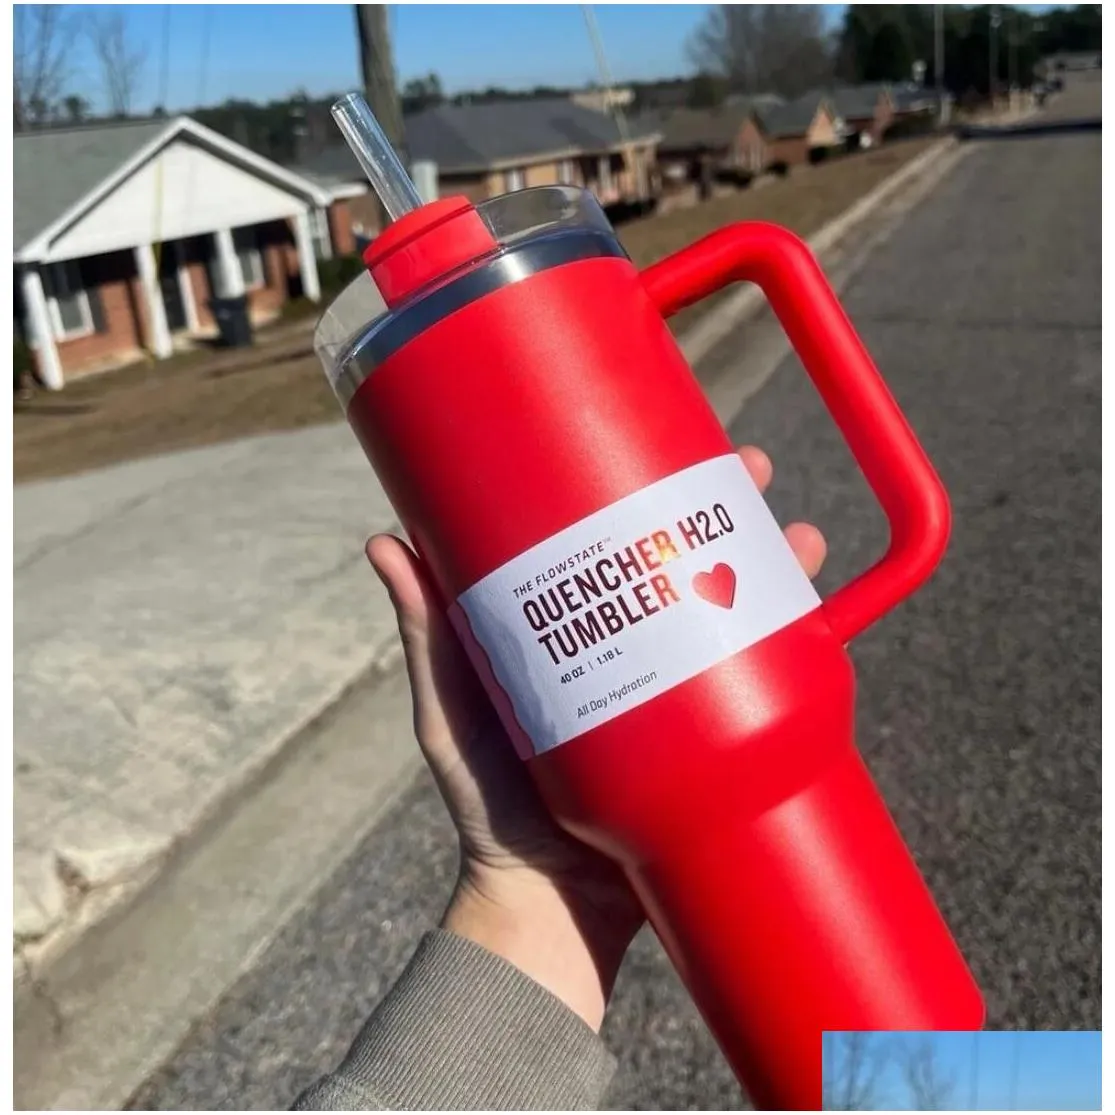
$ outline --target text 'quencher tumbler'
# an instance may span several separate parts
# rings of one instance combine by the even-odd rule
[[[367,270],[330,307],[317,328],[316,347],[347,417],[448,608],[462,642],[552,813],[563,828],[621,863],[661,941],[752,1101],[765,1108],[816,1109],[821,1103],[821,1035],[824,1030],[975,1030],[984,1022],[981,994],[856,750],[853,734],[854,675],[844,644],[925,582],[946,548],[950,512],[943,487],[806,246],[788,231],[763,222],[730,225],[641,272],[633,266],[590,192],[566,185],[529,189],[475,204],[459,196],[423,204],[361,97],[350,94],[333,112],[393,220],[364,253]],[[889,517],[892,542],[881,561],[823,601],[818,597],[737,455],[664,322],[671,314],[736,280],[759,284]]]

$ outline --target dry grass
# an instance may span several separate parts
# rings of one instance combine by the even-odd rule
[[[196,351],[159,363],[151,362],[72,382],[59,394],[39,393],[30,400],[14,404],[14,471],[17,482],[69,474],[145,456],[214,443],[273,430],[286,430],[337,420],[341,415],[310,346],[310,322],[280,326],[260,337],[254,350],[231,352]],[[643,267],[733,220],[756,219],[778,222],[808,236],[905,163],[920,154],[932,140],[914,140],[814,167],[800,168],[788,178],[672,213],[633,222],[619,229],[622,241],[637,264]],[[683,329],[709,305],[707,301],[678,315],[671,323],[675,330]]]
[[[254,349],[222,353],[198,351],[164,361],[133,365],[116,371],[73,381],[59,394],[40,392],[31,401],[15,403],[13,438],[13,467],[16,482],[74,473],[140,457],[216,443],[273,430],[285,430],[339,420],[342,414],[312,351],[310,324],[306,322],[292,334],[289,329],[280,337],[260,336]]]
[[[805,238],[852,205],[855,201],[936,142],[935,136],[911,140],[811,167],[798,167],[784,180],[772,180],[762,186],[711,200],[691,209],[679,210],[660,217],[648,217],[621,227],[620,237],[636,265],[644,267],[733,221],[760,220],[782,224]],[[715,296],[674,316],[670,324],[677,334],[707,311]]]

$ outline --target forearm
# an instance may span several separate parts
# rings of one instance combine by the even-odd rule
[[[570,1008],[508,961],[451,931],[438,930],[426,935],[397,983],[373,1012],[338,1070],[310,1087],[294,1105],[299,1110],[478,1109],[598,1109],[615,1064],[594,1031]]]

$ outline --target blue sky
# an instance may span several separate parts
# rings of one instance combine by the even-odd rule
[[[356,87],[359,80],[352,4],[311,5],[129,5],[124,8],[135,43],[147,47],[147,57],[134,111],[147,112],[159,102],[171,111],[220,102],[229,97],[262,100],[284,97],[300,87],[315,96]],[[436,5],[402,4],[390,7],[397,70],[402,81],[436,71],[449,92],[492,84],[515,88],[544,84],[577,85],[599,78],[581,4]],[[674,76],[692,72],[685,45],[709,5],[595,4],[594,8],[613,78],[619,81]],[[87,42],[80,40],[71,54],[69,92],[80,93],[99,110],[104,107],[97,68]],[[845,5],[823,4],[830,27],[839,24]],[[168,66],[162,66],[164,40],[169,41]],[[89,5],[84,12],[112,6]],[[1027,5],[1037,10],[1051,5]]]
[[[147,111],[160,99],[162,43],[168,18],[171,44],[166,79],[166,107],[172,110],[221,101],[231,96],[265,100],[285,96],[302,85],[313,96],[350,88],[359,81],[352,5],[134,5],[127,11],[135,41],[148,45],[148,56],[137,108]],[[436,71],[449,91],[492,84],[510,87],[581,84],[598,77],[581,5],[511,5],[393,5],[391,12],[396,65],[402,80]],[[684,44],[708,5],[597,5],[593,6],[612,72],[616,81],[671,76],[691,71]],[[71,86],[100,108],[97,68],[86,45],[75,51]],[[831,22],[838,23],[844,5],[825,5]]]
[[[950,1107],[960,1110],[1012,1110],[1011,1082],[1017,1064],[1016,1110],[1098,1110],[1101,1103],[1101,1034],[1097,1032],[1026,1031],[1022,1032],[946,1033],[903,1035],[885,1035],[885,1039],[898,1042],[928,1038],[933,1042],[941,1070],[956,1082]],[[881,1106],[904,1107],[906,1089],[897,1066],[888,1067],[879,1084]],[[973,1066],[978,1067],[978,1093],[976,1105],[972,1106]],[[978,1060],[973,1056],[978,1046]]]

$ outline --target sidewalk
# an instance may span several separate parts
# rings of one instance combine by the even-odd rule
[[[15,935],[18,944],[39,941],[88,915],[88,895],[143,875],[226,794],[267,760],[295,728],[315,716],[392,644],[393,621],[361,553],[365,536],[394,526],[394,515],[347,425],[337,424],[131,463],[83,476],[18,486],[14,494],[14,563]]]

